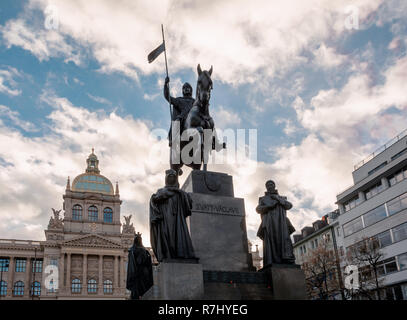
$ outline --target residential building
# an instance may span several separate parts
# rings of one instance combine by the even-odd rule
[[[337,224],[336,217],[340,214],[337,210],[322,217],[322,220],[316,220],[311,226],[307,226],[302,229],[300,234],[293,234],[294,243],[293,246],[297,264],[301,265],[305,273],[308,293],[311,299],[343,299],[341,288],[343,287],[340,269],[340,253],[338,249],[336,233]],[[311,266],[316,255],[326,255],[318,261],[328,268],[326,272],[320,272],[320,266],[315,267]],[[323,297],[321,292],[328,292],[328,295]],[[329,224],[331,220],[335,220],[333,224]],[[321,286],[326,286],[320,290]]]

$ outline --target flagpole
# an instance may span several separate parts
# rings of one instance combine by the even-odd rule
[[[166,47],[164,33],[164,31],[163,24],[161,24],[162,29],[162,33],[164,48],[165,62],[166,70],[166,74],[169,79],[168,66],[167,62]],[[169,95],[168,99],[169,103],[171,120],[172,122],[172,112],[171,101],[171,97],[169,83],[168,84],[168,91]]]

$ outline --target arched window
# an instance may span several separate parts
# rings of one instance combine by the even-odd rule
[[[0,284],[0,296],[6,296],[7,292],[7,282],[5,281],[1,281]]]
[[[77,204],[73,206],[72,211],[72,219],[75,220],[82,220],[82,206],[81,206]]]
[[[97,293],[97,283],[95,279],[89,279],[88,282],[88,293]]]
[[[15,281],[14,288],[14,296],[23,296],[24,294],[24,283],[21,281],[17,281],[16,283]]]
[[[72,280],[71,288],[71,292],[74,293],[80,293],[81,291],[82,286],[81,284],[81,280],[76,278]]]
[[[36,281],[34,282],[33,283],[31,288],[31,292],[32,296],[40,296],[41,294],[41,283],[37,281]]]
[[[88,209],[88,219],[91,221],[97,221],[98,219],[98,211],[97,207],[92,205]]]
[[[104,209],[104,222],[112,223],[113,221],[113,210],[111,208],[107,207],[105,208]]]
[[[113,285],[111,280],[105,280],[103,284],[104,292],[105,294],[109,294],[113,292]]]

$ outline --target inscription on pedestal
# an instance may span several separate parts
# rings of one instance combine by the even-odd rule
[[[189,220],[189,225],[191,237],[196,254],[204,270],[233,271],[247,271],[251,270],[251,261],[248,251],[248,247],[245,216],[245,208],[243,198],[234,198],[233,191],[232,177],[226,174],[222,173],[211,172],[206,174],[212,181],[220,181],[221,185],[217,187],[218,192],[213,192],[208,186],[208,181],[205,180],[205,172],[197,172],[193,171],[186,181],[183,187],[185,191],[189,192],[193,202],[192,214]]]

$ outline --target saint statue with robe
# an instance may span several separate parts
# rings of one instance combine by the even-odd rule
[[[152,264],[152,259],[150,254],[148,250],[143,246],[141,234],[137,233],[135,237],[133,246],[129,249],[128,258],[128,266],[127,275],[126,288],[131,291],[131,300],[138,300],[143,294],[147,292],[149,288],[153,285]]]
[[[293,248],[290,236],[295,230],[286,215],[286,210],[292,209],[292,204],[284,197],[279,195],[274,182],[270,180],[266,182],[266,191],[264,196],[259,198],[259,203],[256,209],[257,213],[261,214],[261,224],[258,230],[257,236],[263,240],[263,268],[275,264],[295,264],[295,257],[293,252]]]
[[[165,186],[152,195],[150,201],[150,235],[151,245],[158,262],[171,259],[196,259],[191,239],[187,225],[186,218],[191,215],[192,200],[188,193],[179,188],[177,172],[172,169],[166,171]]]

